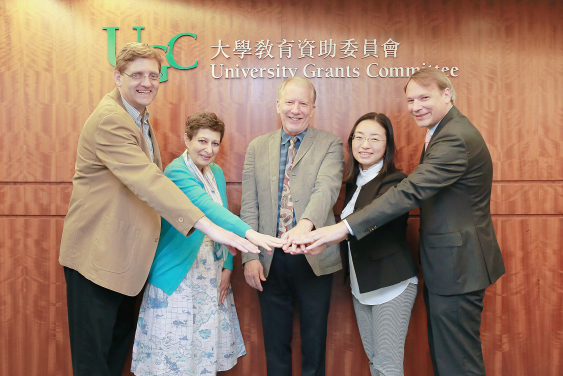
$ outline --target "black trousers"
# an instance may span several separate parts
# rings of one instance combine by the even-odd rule
[[[67,299],[71,353],[74,376],[121,376],[126,359],[132,335],[135,327],[134,312],[136,297],[130,297],[104,288],[88,280],[75,270],[65,267],[64,270],[67,287]]]
[[[299,308],[302,360],[302,376],[325,376],[325,370],[327,322],[330,305],[330,297],[332,286],[332,274],[320,276],[315,275],[304,255],[291,255],[284,252],[276,248],[267,281],[262,282],[263,291],[258,293],[260,302],[267,366],[267,376],[292,376],[292,362],[291,345],[293,329],[293,319],[294,303],[296,302]]]
[[[436,295],[429,292],[425,284],[423,292],[427,313],[428,339],[432,363],[435,376],[459,376],[463,375],[484,376],[485,372],[480,335],[481,314],[483,309],[483,299],[485,295],[485,289],[469,293],[449,296]]]

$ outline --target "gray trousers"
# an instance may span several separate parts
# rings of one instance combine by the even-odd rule
[[[410,283],[400,295],[388,302],[378,305],[365,305],[361,303],[353,296],[353,302],[361,338],[366,354],[369,360],[370,371],[372,376],[404,376],[403,363],[405,342],[412,309],[417,293],[417,285]]]

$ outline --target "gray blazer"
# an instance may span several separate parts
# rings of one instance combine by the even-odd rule
[[[440,123],[421,158],[421,162],[410,175],[399,184],[361,210],[352,214],[346,219],[356,237],[360,239],[378,227],[415,208],[420,206],[420,252],[426,285],[430,292],[440,295],[450,295],[466,293],[483,289],[492,284],[505,272],[503,260],[492,223],[490,208],[493,168],[490,153],[479,131],[453,106]]]
[[[341,139],[336,135],[309,126],[308,130],[297,152],[290,182],[296,220],[304,218],[311,220],[316,228],[334,224],[335,220],[332,210],[341,190],[344,158]],[[243,173],[242,186],[241,218],[255,230],[266,235],[276,236],[278,208],[278,192],[281,136],[281,128],[277,131],[258,137],[249,144],[246,154]],[[338,243],[317,255],[305,255],[316,276],[336,272],[342,268]],[[264,276],[268,275],[273,256],[268,254],[262,249],[260,254],[242,254],[242,263],[259,258],[264,268]]]

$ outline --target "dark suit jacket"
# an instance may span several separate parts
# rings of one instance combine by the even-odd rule
[[[434,294],[449,295],[466,293],[486,288],[497,280],[505,271],[502,257],[493,226],[490,211],[490,201],[493,171],[491,156],[483,138],[477,129],[453,106],[437,127],[419,166],[396,187],[388,190],[385,194],[363,209],[348,217],[347,221],[358,239],[363,238],[378,227],[415,208],[420,206],[420,254],[427,288]]]
[[[416,275],[418,270],[406,238],[407,223],[409,214],[405,213],[375,230],[361,240],[350,238],[350,249],[355,272],[358,282],[360,293],[364,293],[401,282]],[[363,186],[361,189],[354,207],[354,211],[361,209],[383,194],[389,189],[408,176],[401,172],[394,172],[383,176],[378,176]],[[346,184],[345,206],[349,202],[357,188],[356,184]]]

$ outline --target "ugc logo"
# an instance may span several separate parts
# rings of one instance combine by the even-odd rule
[[[152,45],[152,47],[163,50],[169,65],[163,64],[161,68],[161,75],[160,82],[164,82],[168,80],[167,73],[168,68],[172,67],[177,69],[186,70],[196,68],[198,63],[197,60],[191,66],[183,66],[177,63],[174,57],[174,45],[178,39],[184,36],[189,36],[197,40],[197,35],[195,34],[186,32],[178,34],[171,38],[167,45]],[[115,67],[116,63],[116,30],[119,30],[119,27],[104,27],[102,28],[108,32],[108,47],[107,54],[109,62]],[[137,38],[139,43],[141,43],[141,30],[145,28],[144,26],[133,26],[132,29],[137,30]]]

